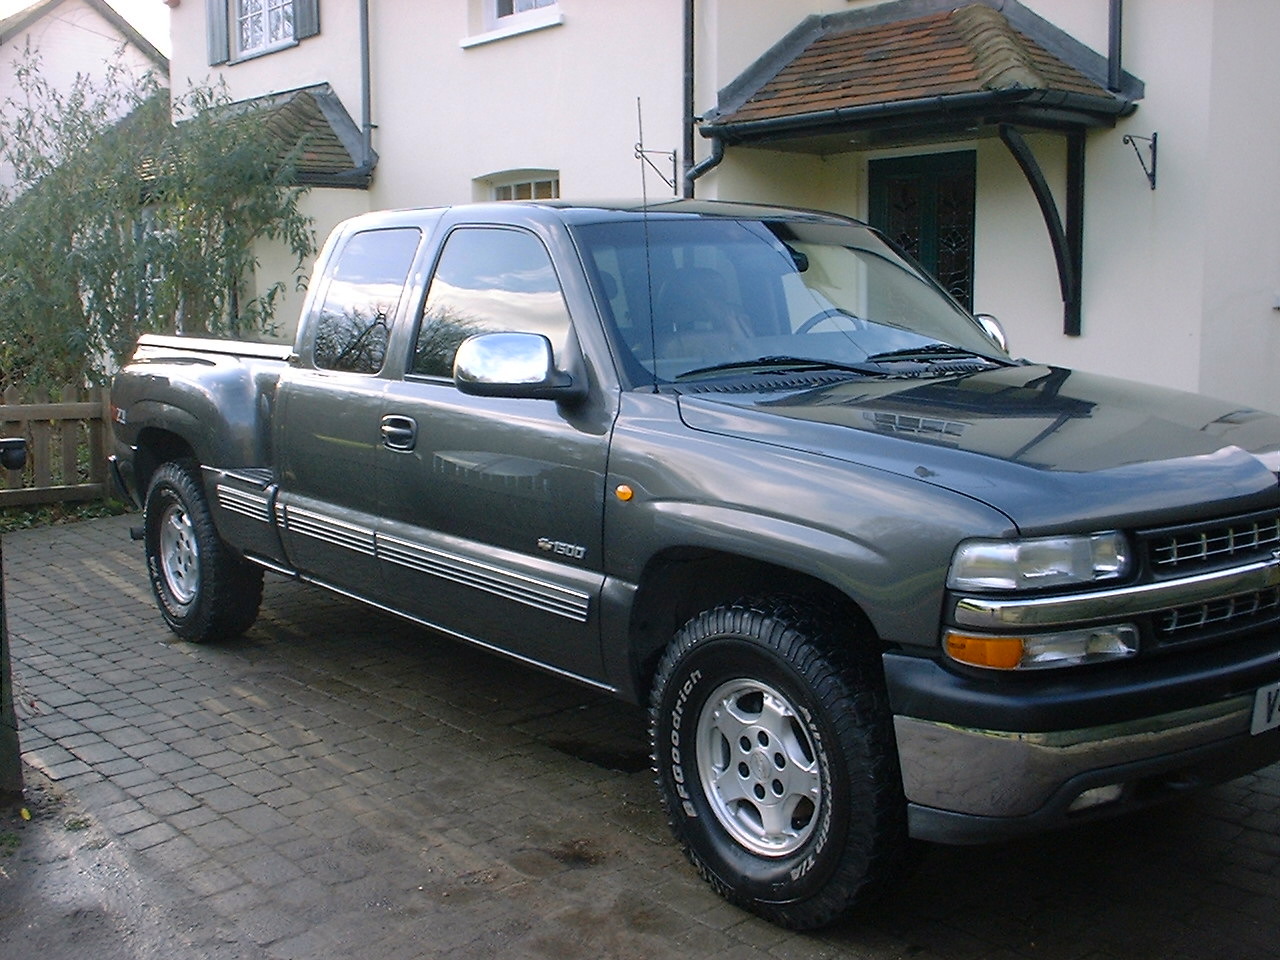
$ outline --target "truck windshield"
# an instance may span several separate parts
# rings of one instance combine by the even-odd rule
[[[743,220],[657,216],[644,223],[640,219],[578,226],[574,233],[584,252],[602,310],[634,385],[777,371],[793,359],[796,366],[893,373],[886,365],[975,357],[1009,362],[968,314],[871,231],[860,226],[788,220]]]

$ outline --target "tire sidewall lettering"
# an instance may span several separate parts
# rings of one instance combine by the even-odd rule
[[[669,716],[671,726],[670,739],[670,776],[676,787],[676,795],[680,799],[682,812],[689,819],[698,819],[698,813],[688,792],[684,770],[684,756],[681,731],[686,708],[702,677],[702,671],[695,668],[681,686]]]

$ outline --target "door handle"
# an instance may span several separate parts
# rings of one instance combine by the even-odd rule
[[[416,421],[412,418],[400,415],[390,415],[382,417],[380,429],[383,445],[390,449],[401,451],[408,451],[414,449],[416,443],[417,427]]]

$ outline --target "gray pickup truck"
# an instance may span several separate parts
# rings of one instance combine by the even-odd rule
[[[908,860],[911,841],[980,842],[1111,815],[1280,760],[1280,418],[1237,405],[1009,358],[992,323],[978,322],[867,226],[834,215],[677,200],[655,205],[499,204],[370,214],[337,227],[318,260],[293,348],[147,336],[113,384],[117,478],[141,506],[149,575],[162,615],[178,636],[197,642],[238,636],[255,622],[265,570],[312,583],[649,708],[655,777],[672,829],[698,871],[726,898],[786,927],[818,927],[885,886]]]

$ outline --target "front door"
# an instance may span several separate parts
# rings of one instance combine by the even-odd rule
[[[427,296],[408,372],[387,388],[382,417],[388,429],[380,460],[389,495],[377,541],[385,585],[400,608],[445,631],[584,678],[600,677],[598,601],[602,578],[602,508],[609,416],[597,403],[563,404],[548,400],[482,398],[460,394],[451,380],[453,354],[464,337],[483,331],[516,330],[546,334],[561,358],[569,337],[570,318],[548,251],[533,233],[511,228],[456,227],[445,241]]]
[[[869,222],[917,260],[955,299],[967,308],[972,309],[976,163],[976,152],[958,151],[931,155],[874,160],[869,165]]]

